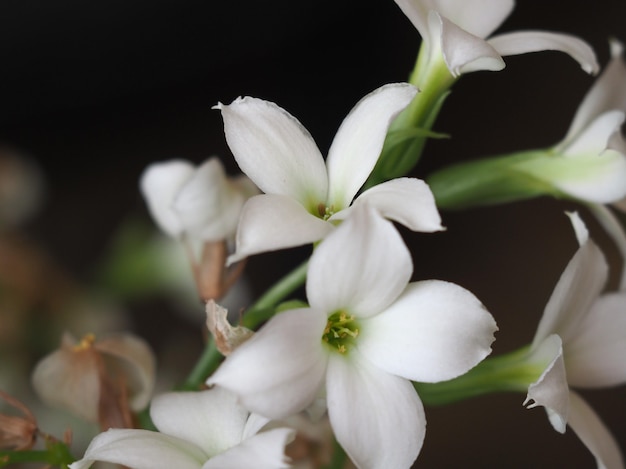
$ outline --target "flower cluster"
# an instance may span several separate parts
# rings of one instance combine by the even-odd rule
[[[158,227],[187,246],[199,294],[206,303],[210,341],[182,390],[152,398],[149,414],[155,427],[133,428],[152,395],[154,362],[147,345],[128,337],[96,341],[91,335],[76,343],[67,335],[60,350],[45,358],[34,372],[34,384],[44,399],[100,423],[103,430],[69,469],[86,469],[98,460],[136,468],[289,468],[291,443],[299,437],[288,424],[301,417],[315,423],[327,417],[335,444],[334,462],[346,455],[358,469],[410,468],[418,457],[426,435],[426,406],[504,390],[524,393],[527,407],[544,406],[553,427],[562,434],[569,425],[596,459],[599,468],[624,469],[619,443],[575,389],[606,387],[626,384],[626,289],[604,294],[609,266],[578,215],[570,215],[580,246],[555,287],[532,342],[516,352],[490,357],[497,327],[493,314],[465,287],[443,280],[413,280],[413,257],[402,236],[445,231],[439,210],[507,203],[548,194],[590,207],[626,256],[626,234],[606,204],[623,205],[626,198],[626,149],[620,133],[626,110],[626,76],[621,45],[613,41],[611,62],[584,99],[563,141],[548,148],[524,151],[452,165],[422,180],[409,175],[429,138],[438,136],[431,130],[450,88],[466,72],[504,69],[503,56],[546,50],[565,51],[591,75],[600,71],[593,51],[583,40],[561,33],[530,31],[492,35],[513,10],[514,0],[395,0],[423,38],[410,83],[387,83],[363,97],[342,121],[325,159],[303,124],[276,103],[252,97],[240,97],[228,104],[216,104],[223,120],[225,139],[243,175],[228,177],[219,159],[213,157],[197,167],[181,159],[153,164],[141,176],[140,189]],[[235,327],[228,322],[227,311],[215,302],[239,279],[249,256],[305,245],[313,250],[307,262],[279,281],[246,310]]]

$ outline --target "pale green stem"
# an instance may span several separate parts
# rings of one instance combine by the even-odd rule
[[[481,395],[499,392],[512,392],[527,393],[529,385],[535,382],[540,377],[544,367],[529,362],[528,357],[530,345],[504,355],[486,359],[465,374],[451,380],[437,383],[413,383],[421,399],[425,405],[444,405]]]

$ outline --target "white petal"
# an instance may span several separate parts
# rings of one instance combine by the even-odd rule
[[[322,344],[322,336],[327,320],[326,314],[312,309],[300,309],[283,312],[272,318],[262,329],[232,352],[207,383],[221,385],[237,394],[243,406],[268,418],[280,419],[300,411],[313,402],[322,384],[326,368],[327,357]]]
[[[500,71],[505,65],[500,55],[491,45],[482,38],[471,34],[437,13],[432,12],[429,16],[429,24],[432,31],[440,31],[441,39],[441,46],[445,62],[452,75],[456,77],[462,74],[480,70]]]
[[[277,428],[256,435],[233,448],[213,458],[204,465],[201,469],[246,469],[250,468],[261,469],[275,469],[292,467],[287,463],[287,459],[284,454],[286,444],[290,442],[295,435],[295,430],[284,428]]]
[[[338,213],[338,217],[331,217],[331,220],[344,219],[352,212],[354,206],[365,203],[376,209],[385,217],[401,224],[414,231],[425,232],[431,232],[443,230],[440,216],[435,203],[434,197],[429,187],[424,181],[414,178],[398,178],[377,185],[365,191],[354,201],[353,206]]]
[[[596,74],[599,70],[599,66],[593,49],[584,41],[576,37],[566,34],[541,31],[521,31],[519,32],[508,33],[492,37],[488,41],[498,52],[502,56],[507,56],[547,50],[561,51],[569,55],[580,64],[584,71],[591,74]]]
[[[93,423],[98,421],[101,378],[99,373],[100,361],[97,352],[90,348],[73,350],[76,340],[66,333],[61,348],[43,358],[36,366],[32,375],[32,381],[34,389],[42,400],[51,406],[65,409]]]
[[[293,199],[285,196],[267,194],[263,194],[251,198],[247,201],[242,210],[236,237],[236,252],[228,260],[229,264],[254,254],[269,251],[293,247],[318,241],[334,230],[333,225],[307,212],[305,208]]]
[[[565,353],[565,360],[569,383],[573,386],[598,388],[619,385],[626,383],[626,363],[624,359],[626,355],[626,292],[606,294],[597,299],[577,329],[577,334],[566,344]]]
[[[330,421],[337,440],[359,469],[369,469],[406,468],[410,467],[419,454],[424,438],[426,423],[422,404],[409,381],[383,372],[356,356],[347,357],[332,353],[329,363],[327,382],[327,396]]]
[[[418,91],[415,87],[406,83],[398,83],[382,86],[361,99],[344,120],[339,129],[329,150],[327,161],[329,184],[328,207],[339,210],[348,206],[371,172],[379,158],[387,132],[389,126],[395,117],[410,103]]]
[[[586,315],[606,283],[608,272],[608,266],[602,253],[594,242],[590,240],[580,247],[568,264],[561,276],[545,308],[532,344],[533,348],[551,334],[558,334],[565,344],[578,334],[582,319]]]
[[[617,247],[622,257],[622,262],[626,262],[626,233],[620,221],[609,207],[601,204],[588,204],[587,207],[596,218],[602,227]],[[626,291],[626,269],[623,267],[620,281],[619,290]],[[622,203],[624,203],[626,209],[626,199],[623,199]]]
[[[592,121],[580,132],[576,136],[573,140],[559,144],[554,151],[562,152],[567,156],[572,156],[588,154],[595,155],[599,155],[607,149],[609,141],[613,134],[620,131],[620,128],[624,121],[624,111],[607,111],[597,117]]]
[[[423,41],[429,41],[428,19],[427,21],[429,11],[433,6],[433,0],[395,0],[396,3],[418,31],[421,36]]]
[[[182,225],[172,207],[175,198],[181,188],[192,176],[195,170],[194,166],[189,162],[181,160],[173,160],[165,162],[152,164],[145,169],[141,176],[140,183],[140,188],[152,217],[162,230],[169,235],[175,237],[179,236],[183,229]]]
[[[100,461],[123,465],[136,469],[200,469],[202,465],[208,458],[199,448],[183,440],[156,432],[144,430],[124,429],[112,429],[96,436],[92,441],[86,451],[84,458],[70,465],[69,469],[85,469],[89,467],[96,461]]]
[[[542,364],[547,363],[545,370],[537,381],[529,386],[527,397],[523,404],[530,408],[538,406],[544,406],[549,416],[550,421],[557,432],[564,433],[568,419],[569,409],[569,391],[563,359],[563,354],[561,338],[555,334],[550,336],[533,349],[529,362]]]
[[[194,237],[207,241],[219,241],[233,236],[236,230],[239,213],[245,201],[244,195],[236,190],[235,186],[228,181],[220,160],[216,158],[211,158],[201,165],[186,184],[181,189],[174,200],[173,207],[183,225],[185,231]]]
[[[485,38],[498,28],[510,14],[514,7],[514,0],[437,0],[435,8],[440,14],[471,34],[481,38]]]
[[[494,339],[493,335],[497,328],[493,318],[473,294],[459,286],[448,282],[432,280],[411,283],[397,301],[381,314],[360,321],[361,328],[357,343],[358,351],[378,367],[388,372],[414,381],[435,382],[451,379],[465,373],[486,357],[491,351],[490,346]]]
[[[410,254],[398,232],[392,224],[383,218],[372,208],[363,203],[353,211],[353,215],[345,221],[318,246],[311,257],[306,285],[307,297],[311,306],[329,314],[341,310],[360,317],[366,317],[379,313],[392,303],[405,288],[412,273],[412,263]]]
[[[569,424],[577,435],[593,455],[595,457],[598,469],[624,469],[624,462],[618,444],[615,439],[590,406],[575,392],[570,392],[570,411]]]
[[[315,206],[326,199],[327,191],[327,175],[323,158],[311,136],[298,120],[274,103],[250,97],[236,99],[231,105],[219,104],[215,107],[221,110],[224,121],[224,128],[227,142],[240,168],[262,190],[267,193],[286,195],[294,198],[303,204]]]
[[[596,118],[603,113],[610,110],[619,110],[626,111],[626,65],[621,57],[623,47],[614,40],[612,43],[612,60],[592,86],[579,106],[564,141],[569,141]]]
[[[566,214],[569,218],[575,233],[579,246],[582,246],[588,242],[589,238],[589,232],[585,224],[577,212],[566,212]]]
[[[242,441],[244,427],[248,417],[248,412],[237,403],[237,397],[227,390],[216,387],[207,391],[195,392],[177,392],[167,393],[156,397],[151,404],[150,415],[155,425],[161,432],[193,443],[200,448],[210,457],[217,455],[238,444]]]
[[[156,364],[154,355],[149,345],[143,339],[127,334],[116,334],[95,342],[94,348],[102,353],[110,376],[123,376],[129,393],[129,403],[132,409],[136,411],[144,409],[152,397],[155,381]]]

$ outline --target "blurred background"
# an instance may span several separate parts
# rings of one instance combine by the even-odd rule
[[[28,375],[36,360],[57,347],[64,329],[79,337],[88,332],[126,329],[144,337],[157,351],[161,389],[169,388],[188,372],[203,343],[204,308],[195,297],[183,250],[171,244],[157,261],[147,258],[158,238],[137,187],[141,171],[152,162],[181,157],[197,163],[218,154],[231,174],[238,172],[224,139],[220,114],[210,107],[245,94],[274,101],[297,117],[310,131],[324,154],[344,116],[364,94],[385,83],[405,80],[413,66],[420,37],[392,0],[287,0],[224,2],[201,0],[1,0],[0,7],[0,190],[8,193],[0,247],[0,386],[20,397],[31,396]],[[500,207],[442,214],[447,232],[431,235],[403,233],[414,254],[415,279],[437,278],[456,282],[477,294],[499,323],[494,353],[508,352],[530,341],[551,291],[577,246],[564,212],[575,206],[547,198]],[[451,139],[430,142],[414,175],[420,177],[448,162],[554,144],[564,136],[574,112],[593,79],[565,54],[547,52],[507,58],[505,71],[472,73],[459,80],[434,129],[453,135]],[[445,408],[427,408],[428,433],[417,467],[537,468],[542,467],[594,468],[594,460],[569,429],[564,436],[553,431],[542,409],[524,410],[522,394],[481,397]],[[626,40],[626,2],[622,0],[522,0],[500,30],[541,29],[572,33],[590,42],[603,66],[609,58],[608,37]],[[304,248],[256,256],[248,261],[247,292],[238,298],[242,308],[310,252]],[[626,451],[626,391],[622,388],[584,393]],[[592,234],[611,259],[613,289],[621,266],[615,249],[588,216]],[[62,429],[76,422],[66,414],[40,423]],[[138,257],[124,262],[124,255],[135,252]],[[50,410],[38,407],[42,419]],[[21,176],[25,182],[10,189]]]

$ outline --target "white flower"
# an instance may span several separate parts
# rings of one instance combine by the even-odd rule
[[[311,136],[295,118],[273,103],[249,97],[236,99],[231,105],[218,104],[224,120],[226,139],[239,166],[265,194],[251,198],[243,208],[236,239],[236,253],[228,260],[231,262],[252,254],[315,242],[323,238],[334,229],[334,222],[344,219],[349,213],[351,203],[357,205],[366,201],[387,217],[417,231],[434,231],[442,229],[432,194],[424,181],[411,178],[402,178],[386,182],[365,191],[353,202],[355,196],[366,180],[378,160],[390,122],[415,97],[416,89],[409,84],[393,84],[379,88],[361,100],[342,123],[331,146],[326,163]]]
[[[548,365],[539,380],[529,387],[527,402],[534,401],[531,407],[540,405],[546,408],[551,423],[557,431],[563,433],[568,423],[595,457],[599,468],[616,469],[624,468],[619,446],[599,418],[583,399],[568,387],[597,388],[614,386],[626,383],[626,293],[622,292],[599,295],[607,280],[608,266],[600,250],[588,237],[588,232],[576,214],[571,217],[581,246],[564,271],[545,309],[531,347],[530,362],[543,362]]]
[[[141,176],[140,187],[152,216],[161,229],[170,236],[179,238],[182,234],[203,241],[217,241],[232,238],[235,233],[240,212],[245,200],[258,192],[246,177],[228,178],[219,159],[214,157],[207,160],[197,168],[187,161],[181,160],[173,160],[150,165]]]
[[[111,429],[96,436],[87,449],[84,458],[70,465],[69,469],[86,469],[97,461],[101,461],[119,464],[135,469],[242,469],[246,468],[273,469],[289,467],[285,461],[284,448],[293,436],[293,430],[282,428],[257,433],[268,420],[252,414],[236,404],[236,397],[219,387],[207,391],[167,393],[154,399],[150,409],[152,420],[160,432],[130,429]]]
[[[409,252],[393,225],[365,203],[355,208],[354,213],[316,248],[310,261],[306,289],[310,307],[280,312],[251,338],[236,349],[207,382],[225,387],[236,393],[245,407],[273,419],[283,418],[303,410],[322,397],[326,399],[330,421],[338,441],[359,468],[408,468],[418,455],[425,434],[425,418],[422,404],[410,381],[434,382],[451,379],[469,370],[488,355],[496,326],[492,317],[472,294],[459,286],[441,281],[423,281],[407,284],[412,274],[412,264]]]
[[[583,41],[570,35],[541,31],[528,31],[508,33],[488,38],[503,22],[509,15],[514,7],[514,0],[394,0],[417,29],[423,39],[422,50],[419,55],[424,54],[426,63],[433,64],[443,59],[452,76],[456,77],[462,74],[479,70],[501,70],[505,66],[502,56],[515,55],[544,50],[557,50],[567,53],[580,63],[583,69],[589,73],[597,73],[598,67],[593,50]]]

